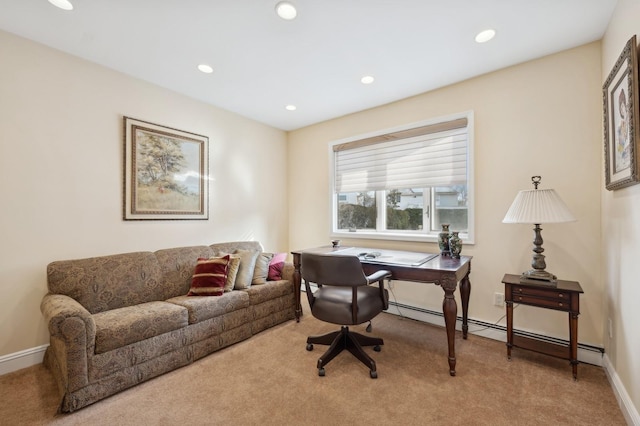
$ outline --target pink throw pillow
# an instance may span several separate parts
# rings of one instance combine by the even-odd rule
[[[282,280],[282,273],[284,265],[287,255],[286,253],[278,253],[274,255],[269,264],[268,280]]]

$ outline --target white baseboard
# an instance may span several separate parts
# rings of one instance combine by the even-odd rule
[[[436,313],[417,307],[399,304],[390,302],[390,307],[386,312],[391,314],[398,315],[436,325],[445,327],[444,318],[441,313]],[[482,324],[470,320],[468,332],[472,334],[504,342],[507,342],[506,330],[504,327],[491,324]],[[602,349],[590,347],[584,345],[578,348],[578,361],[598,366],[603,366],[602,359]],[[456,323],[456,329],[461,331],[462,324],[459,319]],[[535,339],[538,336],[532,335]],[[545,336],[539,336],[544,339]]]
[[[629,425],[640,426],[640,415],[637,409],[634,405],[612,364],[611,363],[607,355],[605,353],[603,360],[604,368],[608,379],[612,387],[617,400],[625,419]]]
[[[45,351],[49,345],[44,345],[2,356],[0,356],[0,375],[2,375],[38,364],[43,361]]]

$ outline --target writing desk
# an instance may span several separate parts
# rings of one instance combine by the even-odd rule
[[[448,359],[450,376],[455,376],[456,359],[455,354],[455,327],[457,315],[457,304],[453,295],[459,283],[462,306],[462,327],[463,339],[467,339],[468,327],[468,307],[471,287],[469,278],[472,256],[462,256],[458,259],[438,255],[418,265],[382,263],[375,259],[366,259],[360,258],[364,272],[368,275],[382,269],[390,271],[394,280],[409,281],[423,283],[430,283],[441,286],[444,291],[443,309],[448,345]],[[348,252],[354,248],[348,247],[341,247],[324,246],[314,248],[292,251],[294,268],[294,289],[296,300],[296,319],[298,323],[302,313],[300,293],[301,281],[300,265],[301,253],[306,252],[324,254]],[[380,252],[384,254],[395,253],[419,255],[421,253],[401,252],[396,252],[389,250],[357,248],[363,252]]]

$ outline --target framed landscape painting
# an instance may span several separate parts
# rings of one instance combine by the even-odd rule
[[[638,183],[639,179],[638,148],[639,115],[638,72],[636,35],[634,35],[627,43],[609,75],[603,87],[605,170],[605,182],[607,190],[614,190]]]
[[[124,220],[204,220],[208,219],[208,137],[135,119],[124,116]]]

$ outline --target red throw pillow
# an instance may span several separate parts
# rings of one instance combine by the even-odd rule
[[[274,255],[269,264],[268,280],[282,280],[282,273],[284,265],[287,255],[286,253],[278,253]]]
[[[226,282],[228,267],[231,256],[227,255],[223,257],[213,258],[198,258],[193,276],[190,290],[187,296],[221,296],[224,292],[224,287]]]

